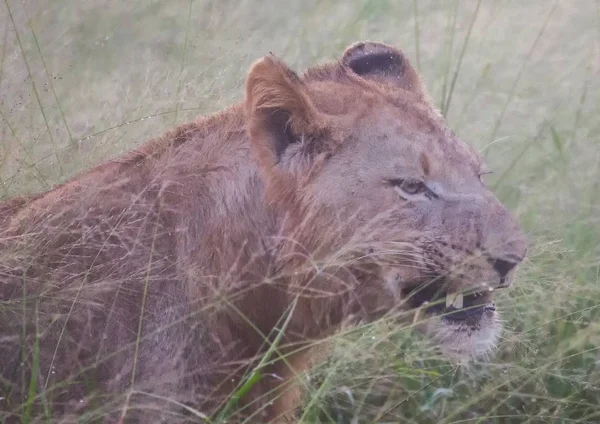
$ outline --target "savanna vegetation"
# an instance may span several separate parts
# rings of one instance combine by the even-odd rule
[[[345,331],[335,337],[335,348],[327,362],[305,377],[309,391],[302,417],[303,422],[361,423],[374,422],[455,423],[600,423],[600,119],[600,2],[592,0],[552,1],[399,1],[383,0],[323,1],[138,0],[132,1],[88,0],[47,2],[6,0],[0,6],[0,199],[45,190],[94,165],[118,155],[180,123],[220,109],[241,99],[247,67],[255,60],[271,51],[300,71],[320,61],[336,57],[352,42],[366,39],[383,41],[402,48],[420,71],[437,105],[457,135],[482,151],[493,174],[484,177],[502,201],[515,213],[528,235],[531,246],[513,287],[495,297],[506,327],[496,354],[467,365],[452,364],[408,326],[399,327],[385,319]],[[23,421],[46,419],[28,416],[25,404]]]

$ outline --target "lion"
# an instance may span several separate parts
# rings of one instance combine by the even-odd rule
[[[312,67],[300,76],[272,53],[253,63],[247,76],[244,100],[222,111],[178,127],[115,160],[104,163],[47,192],[0,204],[0,312],[1,326],[0,363],[3,410],[14,418],[24,414],[26,402],[35,411],[68,421],[80,417],[108,422],[178,422],[229,413],[229,419],[269,422],[291,420],[302,389],[299,377],[327,351],[325,342],[344,326],[393,314],[400,322],[413,312],[425,318],[416,327],[451,358],[470,359],[493,351],[502,328],[493,300],[494,290],[510,286],[527,250],[527,239],[513,216],[481,180],[486,169],[481,156],[451,131],[432,103],[421,78],[402,51],[385,43],[365,41],[350,45],[338,60]]]

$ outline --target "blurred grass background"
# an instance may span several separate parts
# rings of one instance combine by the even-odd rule
[[[305,422],[527,423],[600,422],[600,91],[600,1],[589,0],[467,1],[358,0],[339,2],[320,0],[221,1],[205,0],[79,0],[27,1],[7,0],[0,2],[0,198],[45,190],[98,163],[121,154],[169,128],[242,99],[246,72],[253,61],[272,51],[299,71],[320,61],[338,57],[351,42],[366,39],[388,42],[404,50],[421,72],[436,103],[460,137],[483,151],[494,174],[487,179],[498,195],[520,219],[530,237],[529,257],[522,267],[514,288],[497,296],[506,328],[497,355],[466,368],[448,363],[424,341],[405,328],[395,328],[383,320],[338,337],[331,360],[311,376],[312,391],[302,417]]]

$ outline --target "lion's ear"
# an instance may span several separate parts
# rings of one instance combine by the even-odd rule
[[[278,59],[272,56],[267,56],[254,63],[249,72],[246,85],[246,114],[249,134],[262,166],[269,168],[276,166],[280,161],[283,154],[291,144],[298,142],[311,133],[318,119],[318,112],[312,103],[304,84],[295,72]]]
[[[364,78],[401,87],[403,89],[412,92],[418,96],[423,98],[428,97],[417,71],[413,68],[408,59],[403,52],[392,46],[383,43],[375,42],[357,42],[346,49],[341,59],[342,64],[348,67],[355,73]]]

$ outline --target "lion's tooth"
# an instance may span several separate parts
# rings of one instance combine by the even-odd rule
[[[446,299],[446,308],[448,308],[452,305],[454,301],[455,295],[454,293],[449,293],[451,294],[447,294]]]
[[[461,309],[463,306],[463,295],[459,293],[451,293],[446,295],[446,308],[448,308],[452,306],[456,309]]]
[[[455,298],[453,303],[453,307],[456,309],[462,309],[463,307],[463,296],[462,294],[458,294]]]

